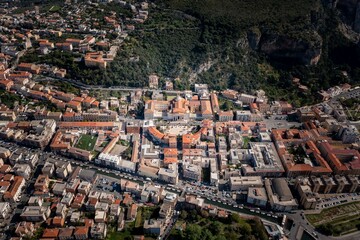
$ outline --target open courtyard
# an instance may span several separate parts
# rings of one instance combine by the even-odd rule
[[[91,151],[93,150],[97,140],[97,137],[89,134],[84,134],[83,136],[82,134],[75,145],[76,148],[79,148],[84,150]]]

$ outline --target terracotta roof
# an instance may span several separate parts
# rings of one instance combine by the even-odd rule
[[[65,238],[66,237],[71,237],[73,234],[74,229],[72,228],[62,228],[58,230],[60,231],[59,232],[58,236],[59,238],[61,237]]]
[[[60,216],[55,216],[52,221],[52,224],[56,226],[60,226],[59,227],[64,225],[65,221],[65,219]]]
[[[201,112],[202,114],[211,115],[212,113],[212,111],[210,101],[206,100],[202,101],[201,102]]]
[[[178,150],[175,148],[164,148],[164,156],[173,155],[178,155]]]
[[[77,234],[77,236],[82,235],[88,235],[89,228],[87,227],[76,227],[75,231],[74,232],[75,237]]]
[[[77,128],[86,127],[114,127],[114,122],[60,122],[59,125],[60,128],[66,128],[79,127]]]
[[[59,233],[59,229],[57,228],[51,228],[53,229],[46,228],[43,233],[42,237],[45,238],[57,238]]]
[[[18,190],[19,190],[19,188],[24,179],[23,177],[19,176],[15,176],[14,181],[10,188],[7,192],[4,193],[4,198],[13,198]]]
[[[148,129],[149,133],[158,139],[163,139],[165,135],[158,130],[157,131],[156,127],[149,127]]]
[[[168,164],[177,163],[178,161],[179,160],[175,157],[165,157],[164,160],[164,164]]]

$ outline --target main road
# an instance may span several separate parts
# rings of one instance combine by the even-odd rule
[[[105,168],[99,168],[99,166],[91,162],[86,162],[78,160],[72,159],[49,152],[44,151],[39,149],[33,149],[18,145],[14,143],[10,142],[5,142],[0,140],[0,147],[10,148],[12,150],[18,148],[22,148],[26,149],[30,152],[37,153],[41,157],[39,157],[42,164],[49,158],[54,158],[55,160],[59,160],[69,162],[74,165],[79,166],[83,168],[94,170],[102,174],[108,175],[117,179],[122,178],[129,179],[143,184],[147,182],[143,177],[136,174],[131,174],[123,172],[116,170]],[[175,186],[154,180],[155,184],[162,186],[168,190],[179,193],[186,193],[199,196],[200,197],[205,198],[208,203],[215,205],[226,210],[236,212],[244,215],[251,216],[256,216],[266,221],[270,221],[276,223],[278,222],[278,215],[263,211],[251,211],[249,208],[240,206],[236,207],[229,203],[220,203],[211,199],[210,200],[210,195],[206,195],[206,193],[199,193],[192,191],[185,187],[180,185]],[[183,185],[186,182],[182,182]]]
[[[78,88],[86,90],[92,90],[113,91],[130,91],[128,92],[135,91],[142,91],[157,92],[159,91],[171,94],[181,94],[185,92],[183,91],[169,90],[163,90],[147,88],[147,87],[142,88],[138,88],[123,86],[116,86],[108,87],[101,85],[89,85],[79,82],[79,80],[70,79],[66,78],[60,78],[45,76],[39,76],[32,79],[38,82],[51,81],[64,81],[69,83]],[[186,92],[190,92],[193,93],[193,92],[189,90]]]

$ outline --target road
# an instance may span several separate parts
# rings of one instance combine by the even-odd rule
[[[99,85],[89,85],[79,82],[79,80],[76,80],[64,78],[60,78],[45,76],[40,76],[38,77],[33,79],[33,80],[38,82],[47,81],[64,81],[69,83],[81,89],[88,90],[92,90],[113,91],[142,91],[157,92],[159,91],[164,92],[170,94],[182,94],[185,92],[183,91],[169,90],[151,89],[146,87],[140,88],[136,88],[124,86],[117,86],[107,87]],[[193,92],[189,90],[189,92],[193,93]]]
[[[265,211],[253,210],[245,206],[241,205],[237,206],[235,201],[231,197],[221,196],[222,193],[220,191],[216,196],[212,195],[210,189],[215,189],[215,187],[210,186],[206,186],[204,191],[200,189],[204,186],[199,186],[199,190],[194,186],[190,189],[185,186],[191,186],[189,182],[185,181],[180,181],[178,185],[175,186],[154,180],[153,182],[158,185],[163,186],[166,190],[180,194],[182,192],[189,194],[193,194],[206,199],[208,203],[215,205],[230,211],[236,211],[237,213],[249,215],[253,216],[257,216],[264,220],[269,220],[269,217],[267,214],[275,216],[274,217],[270,216],[270,218],[273,218],[273,222],[277,222],[278,215]],[[11,142],[0,141],[0,146],[13,149],[19,147],[25,148],[35,153],[39,153],[40,159],[38,164],[41,165],[45,163],[46,159],[51,158],[61,161],[70,162],[72,165],[96,171],[96,172],[113,178],[118,181],[121,177],[122,178],[137,182],[142,185],[148,182],[145,178],[136,174],[133,174],[122,172],[115,170],[102,168],[95,164],[91,162],[85,162],[78,160],[72,159],[49,152],[43,151],[39,149],[32,149],[21,146]],[[32,183],[28,180],[28,184]]]
[[[290,231],[289,239],[297,239],[296,236],[299,229],[301,227],[313,236],[314,236],[314,231],[317,235],[317,239],[323,240],[327,240],[331,239],[336,240],[356,240],[360,239],[360,231],[354,232],[354,233],[343,236],[337,237],[333,237],[327,236],[315,231],[315,228],[308,222],[305,216],[306,212],[302,211],[299,210],[294,213],[288,213],[286,214],[288,218],[292,219],[294,221],[294,225],[292,227]]]

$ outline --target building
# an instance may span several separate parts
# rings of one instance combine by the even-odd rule
[[[107,212],[100,210],[96,210],[95,213],[94,221],[97,223],[102,223],[106,222],[107,216]]]
[[[25,185],[25,180],[23,177],[19,176],[5,175],[5,177],[8,176],[10,177],[10,181],[3,181],[9,188],[4,192],[3,197],[4,200],[12,203],[18,201],[20,198],[20,196],[22,189]]]
[[[285,171],[282,165],[281,161],[273,143],[271,142],[250,142],[249,144],[250,148],[249,152],[250,156],[250,165],[243,164],[241,168],[245,176],[253,176],[274,177],[278,177],[283,175]]]
[[[150,74],[148,81],[149,79],[149,88],[154,89],[158,89],[159,83],[159,77],[157,75],[153,74],[151,76]]]
[[[210,94],[210,98],[213,112],[216,113],[218,113],[220,110],[220,108],[218,100],[217,94],[213,92],[213,93]]]
[[[249,122],[251,121],[251,117],[252,115],[250,111],[237,111],[236,110],[235,115],[236,120],[243,122]]]
[[[144,227],[144,232],[148,234],[161,235],[163,231],[163,227],[162,229],[163,224],[163,220],[159,219],[155,220],[156,219],[149,219],[144,221],[143,229]]]
[[[85,65],[88,67],[97,67],[95,68],[105,69],[107,66],[107,62],[103,57],[103,53],[101,52],[90,52],[92,53],[87,53],[84,58],[85,62]]]
[[[7,202],[0,202],[0,219],[6,219],[9,215],[9,214],[11,211],[11,207],[9,203]]]
[[[178,169],[177,164],[171,164],[167,167],[169,168],[160,168],[158,173],[159,179],[165,182],[173,184],[177,184],[178,182]]]
[[[137,204],[133,203],[127,210],[127,220],[134,220],[136,217],[138,207]]]
[[[298,205],[296,200],[293,196],[289,188],[288,184],[284,178],[276,178],[272,179],[265,179],[265,187],[268,197],[270,205],[273,210],[280,211],[290,211],[294,209],[297,209]]]
[[[343,143],[348,144],[359,142],[360,142],[360,134],[356,126],[352,125],[344,125],[340,127],[340,128],[337,135],[340,137]]]
[[[72,228],[60,228],[59,230],[58,239],[61,240],[71,240],[73,239],[73,235],[74,229]]]
[[[31,222],[39,222],[46,221],[46,219],[50,216],[50,212],[51,212],[49,207],[31,206],[26,206],[20,216],[23,220]]]
[[[233,100],[237,100],[238,98],[238,92],[234,90],[226,89],[228,90],[225,90],[221,92],[222,96],[224,96],[226,98]]]
[[[165,90],[169,91],[173,91],[173,82],[170,81],[166,81],[165,84]]]
[[[45,239],[57,239],[59,233],[59,229],[57,228],[45,228],[43,232],[42,238]]]
[[[210,101],[206,100],[202,100],[201,102],[200,100],[201,117],[203,119],[211,119],[213,118],[213,114],[211,105]]]
[[[342,149],[334,148],[327,140],[317,142],[317,146],[325,160],[326,160],[332,169],[335,174],[344,175],[342,174],[351,175],[360,175],[360,155],[359,151],[352,149]]]
[[[250,187],[248,188],[247,203],[258,206],[262,207],[266,207],[268,200],[268,199],[265,188],[263,187]]]
[[[66,183],[54,183],[53,188],[52,186],[52,191],[54,195],[61,196],[64,194],[65,194]]]
[[[218,117],[219,121],[224,122],[232,121],[234,117],[233,111],[222,111],[218,112]]]
[[[94,239],[105,239],[107,234],[107,225],[104,223],[97,223],[92,226],[90,230],[90,234],[93,240]]]
[[[327,161],[321,156],[321,152],[313,141],[309,140],[305,142],[305,139],[300,139],[299,138],[300,142],[295,141],[279,141],[275,142],[275,144],[287,174],[288,177],[300,176],[319,175],[328,175],[332,173],[332,170]],[[303,153],[302,155],[298,154],[290,154],[286,146],[291,144],[295,144],[290,146],[298,152]]]
[[[30,177],[32,170],[30,166],[31,165],[26,164],[22,164],[16,163],[18,164],[15,164],[12,170],[16,175],[21,176],[25,179],[28,180]]]
[[[49,177],[46,175],[39,175],[35,182],[34,186],[35,190],[35,191],[46,192],[48,191],[48,188],[50,181]]]
[[[140,195],[141,199],[141,202],[147,203],[149,201],[156,204],[160,202],[160,198],[163,192],[163,188],[161,187],[148,184],[149,185],[144,185],[144,186]]]
[[[241,93],[243,94],[240,94],[239,100],[246,104],[250,104],[255,102],[256,98],[256,96],[245,94]]]
[[[183,164],[183,177],[194,181],[199,182],[201,181],[202,171],[202,170],[201,166],[196,165],[192,164]]]
[[[233,176],[235,177],[230,177],[229,186],[230,184],[230,190],[233,191],[240,191],[247,190],[251,187],[259,188],[263,186],[262,178],[259,176],[246,176],[248,177],[242,176]]]
[[[83,226],[79,227],[76,227],[73,233],[73,237],[74,236],[76,240],[84,240],[89,239],[89,227],[87,226]]]
[[[31,236],[33,235],[33,233],[35,230],[34,224],[31,222],[22,221],[17,224],[15,232],[16,236],[20,237]]]
[[[295,187],[299,194],[300,198],[299,202],[301,206],[305,209],[315,209],[320,198],[318,195],[318,193],[313,192],[311,188],[311,183],[309,180],[309,178],[303,178],[301,177],[296,180],[296,182]]]

